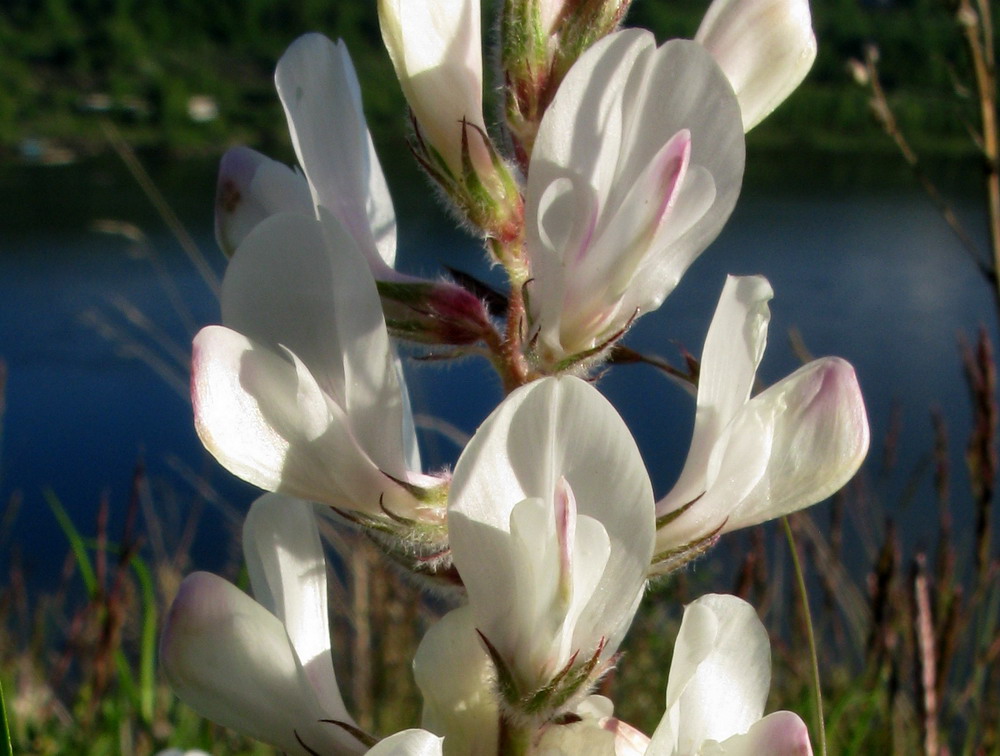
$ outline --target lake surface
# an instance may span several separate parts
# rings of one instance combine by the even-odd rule
[[[216,300],[122,167],[109,161],[56,168],[6,167],[0,173],[0,355],[9,371],[0,450],[0,504],[18,492],[23,499],[15,525],[0,533],[4,561],[16,551],[31,580],[50,585],[60,571],[67,547],[42,494],[51,488],[84,532],[91,534],[98,502],[106,495],[112,507],[111,538],[117,538],[136,460],[144,459],[152,486],[147,505],[163,523],[163,547],[169,551],[199,489],[190,481],[198,477],[214,489],[194,548],[198,565],[216,568],[234,553],[227,523],[237,521],[256,493],[206,458],[193,432],[182,364],[196,326],[218,321]],[[962,478],[962,453],[970,421],[957,346],[958,333],[972,338],[982,323],[996,336],[994,307],[988,287],[924,196],[904,183],[883,184],[877,164],[827,157],[827,164],[790,165],[788,182],[762,181],[748,187],[723,235],[696,263],[660,311],[642,318],[626,339],[629,346],[677,360],[677,344],[697,355],[726,274],[764,274],[775,288],[769,346],[760,374],[766,384],[778,380],[799,365],[785,334],[797,327],[812,354],[842,356],[856,365],[872,421],[874,447],[867,466],[874,477],[879,463],[878,446],[898,405],[904,429],[898,471],[871,489],[889,512],[905,517],[914,543],[929,542],[934,509],[927,479],[903,513],[898,508],[910,471],[932,447],[929,408],[940,405],[949,421],[957,501],[968,489]],[[683,463],[692,424],[692,403],[681,391],[645,366],[622,366],[600,383],[636,434],[659,496],[667,490]],[[399,186],[400,268],[433,276],[441,262],[496,281],[473,243],[423,200],[431,193]],[[410,364],[409,379],[416,412],[441,418],[469,433],[500,399],[498,389],[484,363],[468,360],[450,366]],[[211,237],[214,163],[152,163],[154,177],[219,274],[224,262]],[[426,463],[433,467],[453,463],[459,449],[436,433],[422,435]],[[148,245],[93,230],[98,220],[124,221],[144,231]],[[973,200],[962,199],[957,207],[978,236],[984,231]],[[142,332],[143,317],[157,327],[154,334]],[[957,513],[959,528],[972,522]]]

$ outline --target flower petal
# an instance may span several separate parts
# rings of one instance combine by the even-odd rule
[[[727,75],[739,99],[745,131],[749,130],[773,111],[801,82],[811,67],[817,52],[816,41],[812,28],[808,0],[713,0],[694,38],[709,50]]]
[[[368,756],[440,756],[442,752],[442,739],[424,730],[408,729],[383,739],[374,747],[367,752]]]
[[[585,655],[594,651],[601,638],[606,639],[604,658],[614,652],[632,618],[652,552],[652,513],[650,483],[635,443],[619,415],[595,389],[579,379],[568,377],[539,380],[512,393],[481,426],[459,459],[452,481],[449,508],[449,530],[454,561],[465,582],[479,629],[510,659],[520,659],[519,644],[534,645],[557,640],[533,637],[534,629],[521,623],[533,614],[519,588],[510,534],[514,509],[528,498],[551,502],[562,477],[575,494],[579,518],[590,517],[602,526],[610,542],[610,553],[603,574],[582,610],[572,637],[572,647]],[[522,670],[528,679],[538,670]]]
[[[798,715],[788,711],[779,711],[765,717],[754,724],[746,734],[736,735],[727,739],[721,743],[719,752],[731,756],[756,756],[767,753],[771,756],[812,756],[812,750],[807,726]]]
[[[724,430],[736,414],[748,401],[758,367],[766,345],[767,329],[770,315],[767,304],[774,294],[767,280],[758,276],[741,277],[729,276],[726,282],[707,334],[700,364],[695,425],[687,460],[675,486],[657,505],[657,514],[662,515],[680,508],[705,493],[709,485],[710,459],[718,446]],[[728,475],[734,468],[723,466]]]
[[[532,265],[531,312],[542,339],[556,357],[586,350],[626,326],[631,317],[659,306],[697,255],[714,239],[731,213],[740,189],[744,160],[743,133],[738,103],[718,65],[699,44],[677,39],[657,48],[651,33],[627,29],[602,39],[581,56],[567,74],[541,122],[530,165],[526,202],[526,242]],[[641,217],[646,228],[634,227]]]
[[[275,352],[223,326],[208,326],[195,337],[192,364],[192,395],[196,429],[204,445],[230,472],[261,488],[340,507],[380,513],[380,496],[392,510],[407,515],[416,504],[406,492],[384,475],[357,443],[349,418],[323,391],[305,365],[292,354]]]
[[[768,636],[752,606],[733,596],[711,594],[699,598],[686,607],[675,645],[668,681],[665,713],[653,736],[647,756],[669,756],[699,753],[702,744],[710,740],[722,741],[733,735],[746,732],[762,715],[770,682],[770,649]]]
[[[731,512],[725,531],[751,526],[803,508],[823,500],[839,489],[854,475],[866,456],[869,444],[869,428],[863,400],[852,365],[839,358],[832,357],[813,361],[763,392],[748,403],[744,412],[757,418],[772,438],[770,455],[766,470],[757,485]]]
[[[402,398],[395,358],[390,346],[375,282],[349,234],[331,217],[325,223],[293,214],[279,214],[261,223],[244,241],[227,270],[222,289],[222,323],[277,352],[279,345],[291,351],[303,362],[323,392],[346,413],[358,444],[381,469],[400,479],[405,478]]]
[[[456,177],[462,174],[461,147],[463,121],[486,131],[482,113],[482,69],[480,4],[478,0],[378,0],[378,11],[382,37],[409,105],[424,138],[439,152]],[[485,169],[480,175],[492,174],[489,157],[481,140],[470,137],[469,144],[475,166]]]
[[[292,44],[279,61],[275,76],[276,85],[285,110],[294,147],[312,190],[315,204],[331,213],[353,237],[376,277],[391,278],[396,246],[396,224],[390,196],[364,119],[360,88],[344,41],[332,42],[321,34],[311,33],[301,37]]]
[[[243,530],[243,550],[254,596],[283,623],[307,678],[311,683],[320,706],[332,718],[354,725],[341,696],[334,671],[330,642],[326,564],[312,505],[299,500],[269,493],[255,501],[246,517]]]
[[[494,692],[493,667],[477,636],[470,606],[463,606],[448,613],[429,629],[422,640],[413,661],[414,676],[422,694],[424,705],[421,726],[445,737],[444,751],[450,756],[493,756],[496,750],[499,713]]]
[[[282,164],[246,147],[234,147],[226,152],[220,163],[216,192],[215,231],[217,243],[227,256],[231,256],[249,232],[267,217],[282,212],[291,212],[309,216],[314,212],[308,184],[302,175]]]
[[[195,572],[184,580],[168,615],[160,642],[160,656],[166,677],[177,695],[204,717],[275,746],[291,754],[308,755],[302,743],[331,754],[360,754],[364,749],[341,728],[319,722],[330,714],[318,708],[281,621],[227,581],[209,573]]]

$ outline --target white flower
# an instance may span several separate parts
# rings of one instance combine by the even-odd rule
[[[160,643],[160,655],[166,677],[178,696],[203,716],[249,736],[272,744],[288,753],[306,756],[319,752],[332,756],[364,753],[365,747],[343,728],[323,720],[334,720],[355,727],[339,692],[331,657],[327,604],[326,565],[311,505],[272,494],[255,501],[244,524],[244,553],[256,602],[227,581],[209,573],[195,572],[184,580],[168,615]]]
[[[393,269],[396,250],[396,223],[392,202],[364,117],[359,84],[344,41],[332,42],[321,34],[305,34],[289,46],[276,67],[275,83],[286,113],[293,146],[305,176],[243,146],[227,152],[220,166],[216,203],[216,235],[222,249],[231,255],[249,231],[265,218],[278,212],[289,211],[320,218],[333,217],[352,237],[378,280],[393,280],[401,277]]]
[[[705,49],[693,42],[677,39],[657,48],[652,33],[627,29],[610,35],[585,52],[570,69],[542,120],[530,162],[526,201],[526,245],[533,279],[528,288],[531,319],[551,363],[601,347],[627,327],[634,317],[659,307],[691,263],[718,234],[736,203],[744,169],[744,140],[739,107],[725,76]]]
[[[562,680],[573,690],[583,690],[612,656],[629,625],[640,598],[652,550],[653,515],[649,480],[635,443],[621,418],[597,390],[576,378],[538,380],[510,394],[478,430],[456,464],[449,500],[449,534],[454,562],[466,587],[475,627],[507,667],[517,694],[534,693],[569,667],[574,671]]]
[[[482,114],[483,81],[479,0],[378,0],[378,11],[383,40],[394,66],[404,93],[417,122],[422,139],[436,151],[455,178],[463,175],[463,138],[467,138],[470,157],[477,173],[485,177],[492,173],[491,161],[485,143],[475,130],[486,132]],[[474,127],[466,130],[463,124]]]
[[[781,104],[802,81],[810,69],[816,57],[817,47],[812,27],[808,0],[713,0],[694,38],[709,50],[727,75],[739,100],[745,130],[749,131]]]
[[[791,712],[778,712],[762,718],[770,683],[770,647],[766,631],[750,605],[734,596],[706,595],[686,606],[671,663],[666,696],[666,710],[644,756],[761,756],[808,756],[812,753],[807,730],[801,719]]]
[[[376,515],[383,509],[412,519],[437,520],[444,508],[431,511],[415,498],[412,486],[428,488],[439,482],[421,474],[415,434],[397,358],[391,349],[375,284],[353,238],[332,217],[326,224],[299,214],[281,213],[263,220],[244,238],[224,277],[221,301],[223,326],[208,326],[195,337],[192,370],[192,394],[196,428],[206,448],[232,473],[262,488]]]
[[[868,451],[869,431],[864,404],[853,368],[840,358],[826,358],[813,361],[751,399],[756,371],[764,352],[772,289],[764,277],[728,277],[707,336],[701,359],[694,433],[686,463],[675,486],[656,506],[661,525],[657,534],[657,555],[662,556],[725,532],[754,525],[814,504],[835,492],[854,475]]]

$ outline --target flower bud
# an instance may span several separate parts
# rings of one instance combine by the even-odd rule
[[[480,6],[478,0],[379,0],[378,10],[383,39],[413,116],[415,129],[413,149],[422,166],[441,187],[465,219],[488,236],[505,240],[516,237],[520,228],[520,197],[515,180],[495,149],[488,135],[482,113],[483,78],[480,27]]]
[[[421,343],[461,346],[473,344],[483,339],[492,328],[485,304],[476,296],[458,284],[447,281],[425,282],[402,282],[380,281],[376,283],[381,296],[388,329],[393,336]]]

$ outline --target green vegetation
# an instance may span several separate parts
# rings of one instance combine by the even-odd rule
[[[7,0],[0,11],[0,150],[30,149],[32,138],[85,153],[106,149],[99,118],[112,117],[131,145],[167,148],[176,153],[215,153],[234,143],[248,143],[270,153],[287,145],[284,119],[272,85],[273,66],[290,40],[312,30],[347,39],[362,82],[368,114],[377,142],[381,134],[397,133],[404,105],[380,40],[374,2],[309,0],[294,3],[247,0],[144,2],[137,0]],[[801,145],[831,149],[889,147],[869,115],[866,91],[852,85],[846,64],[850,58],[861,58],[865,44],[876,42],[881,50],[881,71],[903,129],[921,145],[945,152],[968,148],[960,109],[973,104],[953,98],[955,71],[961,76],[963,54],[959,32],[942,0],[907,0],[890,4],[849,0],[816,0],[812,5],[820,53],[808,83],[751,135],[754,143],[765,146]],[[693,35],[708,0],[637,0],[628,23],[655,29],[659,38]],[[208,95],[218,105],[218,118],[195,123],[188,111],[191,96]]]

